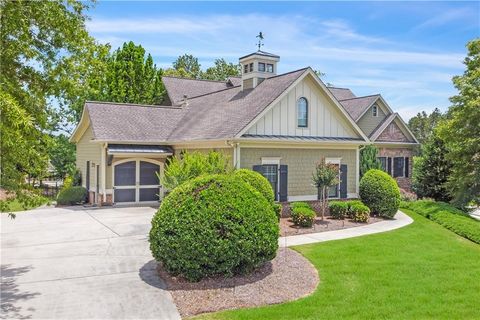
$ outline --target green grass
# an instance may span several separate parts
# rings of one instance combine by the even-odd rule
[[[242,309],[202,315],[200,319],[480,319],[479,303],[480,299],[480,245],[460,237],[437,224],[410,211],[405,210],[415,221],[410,225],[394,231],[356,238],[302,246],[295,248],[311,261],[319,271],[320,283],[316,291],[310,296],[290,303],[250,309]]]
[[[40,198],[34,202],[36,203],[30,203],[26,205],[21,203],[16,199],[12,199],[14,200],[8,202],[4,201],[0,201],[1,202],[0,207],[2,208],[1,212],[4,213],[14,212],[28,210],[33,209],[49,202],[50,201],[48,198],[42,197],[38,197]],[[5,206],[7,207],[3,208],[3,204],[7,205]]]

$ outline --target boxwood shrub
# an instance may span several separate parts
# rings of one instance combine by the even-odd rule
[[[329,211],[332,218],[337,219],[342,219],[346,218],[349,214],[349,206],[348,202],[338,201],[332,201],[330,202],[329,203]]]
[[[351,219],[356,222],[368,222],[368,221],[370,217],[370,209],[365,205],[361,203],[354,203],[350,205],[349,211]]]
[[[293,210],[297,208],[306,208],[311,209],[311,207],[308,203],[304,202],[294,202],[290,204],[291,209]]]
[[[380,170],[372,169],[367,172],[361,179],[359,187],[360,189],[360,197],[363,203],[369,207],[372,213],[389,218],[392,218],[398,210],[400,203],[400,192],[396,181],[386,173]]]
[[[266,198],[269,203],[274,204],[274,193],[271,185],[269,181],[263,176],[259,173],[255,171],[247,169],[238,169],[240,170],[235,170],[233,174],[237,177],[241,179],[250,185],[262,194]]]
[[[292,208],[291,217],[295,225],[302,227],[312,227],[314,221],[316,216],[315,212],[309,207],[301,206],[297,206]]]
[[[79,186],[72,186],[74,187],[70,187],[62,189],[59,193],[57,197],[57,204],[64,205],[72,205],[81,203],[85,202],[87,196],[87,192],[86,188]]]
[[[210,175],[197,178],[186,182],[176,188],[163,200],[159,209],[152,220],[152,226],[149,236],[150,248],[155,259],[163,263],[166,271],[176,276],[181,276],[191,281],[197,281],[205,277],[217,275],[230,276],[247,273],[275,257],[278,247],[279,225],[273,207],[260,192],[236,176],[230,175]]]

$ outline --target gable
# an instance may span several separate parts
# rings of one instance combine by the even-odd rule
[[[307,76],[300,81],[286,92],[282,99],[278,101],[260,118],[250,126],[246,133],[254,135],[274,135],[293,136],[316,137],[362,138],[360,134],[356,133],[354,128],[346,116],[312,77]],[[304,128],[297,127],[297,102],[300,97],[305,97],[308,102],[308,127]]]
[[[378,136],[375,141],[390,142],[415,142],[415,140],[404,128],[402,131],[401,127],[398,122],[396,118],[395,120],[390,123]]]
[[[388,114],[388,111],[380,100],[378,100],[371,106],[370,106],[357,122],[357,123],[367,136],[370,136],[377,127],[384,121]],[[378,116],[376,117],[373,116],[373,108],[374,104],[378,106]]]

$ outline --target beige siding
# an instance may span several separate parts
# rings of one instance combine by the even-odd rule
[[[101,165],[101,145],[96,143],[92,143],[91,141],[93,138],[93,134],[90,126],[89,126],[79,141],[76,146],[77,153],[76,166],[80,169],[82,176],[82,185],[86,187],[86,162],[90,160],[90,190],[95,190],[96,184],[96,165]],[[100,173],[100,179],[102,179],[101,172]],[[101,180],[99,184],[101,187]]]
[[[364,133],[368,136],[374,131],[387,116],[386,113],[387,110],[379,106],[378,111],[378,116],[376,117],[373,116],[372,111],[373,106],[366,111],[366,112],[357,122],[358,126],[362,129]]]
[[[262,164],[262,157],[281,157],[280,164],[288,165],[288,196],[305,196],[314,195],[318,192],[312,185],[312,174],[314,171],[316,163],[323,157],[332,158],[341,158],[341,164],[345,164],[348,166],[347,181],[347,191],[350,195],[356,193],[356,179],[357,175],[356,168],[356,149],[343,150],[327,149],[291,149],[285,148],[281,149],[259,148],[242,148],[240,157],[241,159],[241,167],[252,169],[253,165],[258,165]]]
[[[309,136],[344,137],[360,137],[354,131],[352,125],[318,85],[311,78],[307,77],[290,90],[288,94],[275,105],[248,130],[247,134],[272,135]],[[297,128],[297,99],[304,97],[308,100],[309,123],[307,128]]]

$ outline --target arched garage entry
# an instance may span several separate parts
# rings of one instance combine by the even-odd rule
[[[163,169],[163,163],[152,159],[142,158],[129,158],[113,162],[113,203],[138,203],[159,202],[161,193],[161,187],[159,179],[160,174]]]

